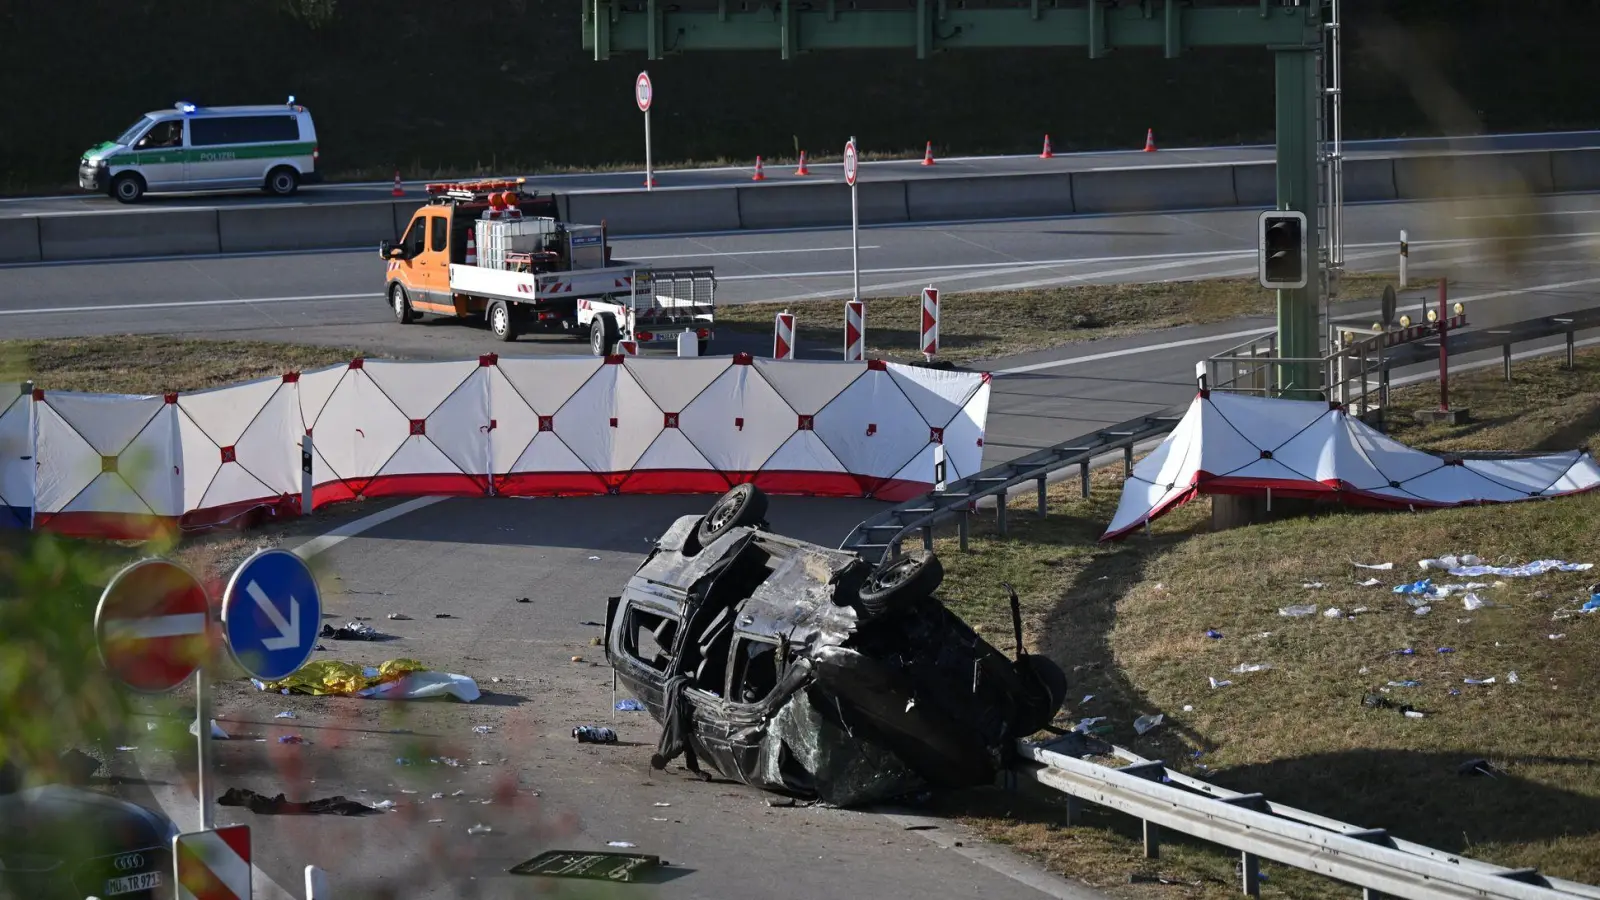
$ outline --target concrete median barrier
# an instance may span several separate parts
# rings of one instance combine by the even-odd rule
[[[1011,217],[1038,217],[1068,215],[1075,212],[1070,172],[1036,175],[1004,175],[941,179],[921,179],[904,182],[907,214],[910,221],[935,221]]]
[[[1600,190],[1600,149],[1586,148],[1551,152],[1552,173],[1555,190],[1559,192]]]
[[[307,204],[237,205],[211,209],[160,207],[75,215],[0,218],[0,263],[17,263],[358,247],[401,235],[415,210],[426,202],[420,198]],[[861,181],[859,186],[861,222],[866,225],[1082,214],[1131,214],[1213,208],[1271,209],[1277,200],[1274,162],[1250,162],[1095,169],[1078,171]],[[610,190],[558,193],[558,205],[564,221],[606,225],[616,237],[809,227],[847,227],[850,220],[849,187],[841,182],[820,180],[685,188]],[[1367,202],[1600,190],[1600,147],[1561,150],[1499,151],[1347,159],[1344,168],[1346,201]]]
[[[1359,158],[1345,160],[1343,168],[1345,201],[1352,202],[1392,201],[1398,199],[1395,179],[1394,160],[1387,158]]]
[[[394,236],[394,203],[387,201],[369,201],[359,203],[221,207],[216,211],[219,251],[225,253],[327,249],[375,245],[380,241]]]
[[[1520,194],[1545,194],[1554,191],[1551,153],[1546,150],[1496,153],[1470,153],[1445,156],[1403,156],[1392,159],[1398,198],[1406,200]]]
[[[7,219],[0,219],[0,263],[28,263],[42,261],[42,253],[38,220],[32,216]]]
[[[1274,162],[1238,163],[1232,167],[1236,204],[1241,207],[1267,209],[1276,207],[1276,166]]]
[[[817,184],[792,184],[766,185],[737,188],[741,224],[744,229],[768,229],[792,227],[850,227],[850,187],[842,182]],[[902,223],[909,221],[906,206],[906,181],[859,181],[858,186],[859,220],[862,225]]]
[[[132,212],[74,215],[51,215],[37,217],[41,258],[46,261],[61,261],[214,254],[219,252],[216,209],[171,209]]]
[[[658,189],[654,190],[605,191],[567,194],[565,215],[572,223],[597,225],[604,221],[610,235],[617,236],[707,232],[738,230],[740,226],[738,197],[734,190],[709,188]]]
[[[1090,170],[1072,173],[1074,204],[1077,213],[1130,213],[1232,207],[1238,203],[1234,188],[1233,164],[1143,167],[1138,168]]]

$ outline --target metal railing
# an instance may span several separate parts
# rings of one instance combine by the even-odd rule
[[[1079,466],[1083,496],[1088,497],[1090,464],[1097,458],[1121,449],[1123,455],[1125,475],[1131,473],[1135,445],[1168,434],[1182,418],[1182,409],[1173,412],[1139,417],[1004,463],[955,482],[942,491],[933,491],[883,512],[857,525],[841,544],[841,549],[853,551],[875,564],[898,553],[904,538],[920,530],[924,547],[932,548],[934,526],[953,517],[959,519],[960,547],[967,550],[970,517],[980,499],[995,498],[997,531],[1002,535],[1006,533],[1007,495],[1010,489],[1030,481],[1037,482],[1038,516],[1046,516],[1048,476],[1073,464]]]
[[[1530,868],[1516,869],[1502,867],[1392,837],[1385,829],[1360,827],[1272,802],[1260,794],[1231,791],[1166,767],[1162,761],[1146,759],[1133,752],[1076,733],[1039,743],[1018,741],[1023,764],[1011,773],[1068,795],[1067,822],[1071,825],[1083,800],[1128,814],[1142,820],[1145,857],[1158,857],[1162,828],[1221,845],[1240,853],[1240,890],[1248,896],[1260,896],[1260,860],[1278,862],[1360,887],[1366,898],[1397,897],[1418,900],[1600,900],[1600,887],[1547,877]],[[1116,757],[1127,764],[1113,768],[1082,757]]]

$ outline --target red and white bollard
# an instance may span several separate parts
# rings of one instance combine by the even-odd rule
[[[939,343],[939,298],[937,289],[930,286],[922,290],[921,327],[921,348],[926,360],[931,363],[937,354]]]
[[[843,360],[848,361],[864,361],[865,328],[864,323],[864,301],[850,300],[845,303],[845,320]]]
[[[793,360],[795,349],[795,317],[792,313],[786,311],[775,314],[775,323],[773,358],[777,360]]]

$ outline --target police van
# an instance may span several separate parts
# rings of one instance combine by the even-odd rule
[[[261,106],[202,107],[184,101],[171,109],[148,112],[115,139],[91,148],[80,160],[79,181],[81,189],[106,193],[124,203],[134,203],[148,192],[197,191],[258,188],[277,196],[292,195],[300,185],[319,182],[317,140],[310,112],[290,95],[285,105]]]

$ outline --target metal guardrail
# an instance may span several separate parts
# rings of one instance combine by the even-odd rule
[[[1366,900],[1389,896],[1417,900],[1600,900],[1600,887],[1543,876],[1533,869],[1506,868],[1395,838],[1382,828],[1363,828],[1272,802],[1259,794],[1228,790],[1166,767],[1164,763],[1081,735],[1071,734],[1041,743],[1019,741],[1018,750],[1025,763],[1013,773],[1068,795],[1069,825],[1082,800],[1138,817],[1144,824],[1145,856],[1158,857],[1161,829],[1168,829],[1221,845],[1240,853],[1241,892],[1259,897],[1261,859],[1282,863],[1363,888]],[[1128,764],[1115,768],[1086,760],[1084,756],[1114,756]]]
[[[968,549],[969,519],[979,499],[995,497],[997,530],[1004,536],[1006,529],[1006,499],[1009,489],[1029,481],[1037,482],[1038,512],[1042,518],[1047,512],[1047,477],[1052,473],[1075,464],[1080,467],[1083,496],[1088,497],[1090,465],[1095,458],[1122,449],[1125,475],[1132,472],[1133,449],[1138,443],[1168,434],[1182,419],[1182,410],[1172,413],[1143,416],[1033,453],[954,482],[943,491],[933,491],[881,513],[858,524],[841,544],[841,549],[855,552],[875,564],[898,553],[902,542],[910,534],[920,531],[924,547],[931,549],[934,526],[953,517],[959,517],[961,549]]]

